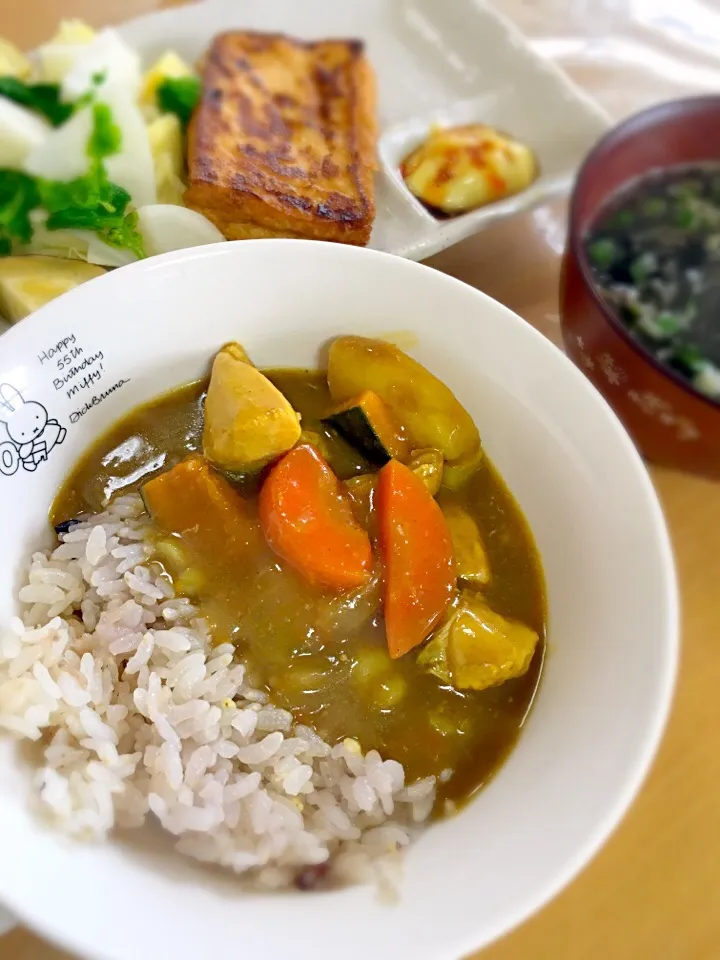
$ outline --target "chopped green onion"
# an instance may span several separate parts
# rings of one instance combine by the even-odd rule
[[[686,180],[671,184],[668,188],[669,195],[680,199],[687,198],[698,198],[702,192],[702,182],[698,180]]]
[[[40,202],[36,180],[16,170],[0,170],[0,256],[11,255],[13,242],[28,244],[32,237],[33,229],[29,214]]]
[[[666,311],[657,314],[656,323],[660,331],[666,336],[671,336],[678,332],[682,325],[680,318],[676,315]]]
[[[632,225],[635,221],[635,216],[630,210],[621,210],[612,218],[612,226],[618,228],[626,228]]]
[[[706,362],[698,348],[691,344],[679,345],[675,350],[672,357],[673,361],[681,365],[696,374],[701,371]]]
[[[642,206],[642,213],[646,216],[654,218],[664,216],[667,212],[667,201],[661,197],[651,197],[646,200]]]
[[[657,322],[657,315],[653,307],[649,305],[643,305],[639,316],[637,320],[637,327],[645,336],[654,340],[660,340],[665,339],[665,335]]]
[[[687,205],[679,205],[675,208],[674,215],[674,221],[675,225],[684,229],[690,229],[696,224],[696,216],[694,211]]]
[[[611,238],[600,238],[589,245],[588,253],[591,261],[594,266],[600,269],[606,269],[614,263],[619,253],[616,243]]]
[[[652,271],[652,265],[654,262],[652,255],[643,254],[633,261],[629,269],[630,274],[635,283],[639,285],[645,282]]]

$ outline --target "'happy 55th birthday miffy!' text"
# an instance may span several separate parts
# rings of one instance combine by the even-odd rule
[[[99,381],[104,371],[103,362],[104,356],[102,351],[90,352],[80,345],[75,334],[71,334],[38,353],[38,359],[41,365],[50,365],[54,372],[53,385],[56,391],[64,391],[68,399],[70,399]]]
[[[123,378],[101,391],[97,391],[105,374],[104,357],[103,351],[91,349],[81,343],[76,334],[69,334],[38,352],[37,358],[42,367],[52,374],[52,383],[56,392],[64,394],[68,400],[76,400],[77,408],[70,413],[70,422],[75,423],[87,412],[128,381]]]

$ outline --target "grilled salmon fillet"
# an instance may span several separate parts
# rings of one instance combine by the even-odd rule
[[[188,187],[184,202],[213,221],[228,240],[262,237],[301,237],[364,245],[369,241],[375,211],[373,181],[376,159],[375,85],[372,69],[365,56],[362,43],[352,40],[305,42],[275,34],[228,32],[217,36],[203,59],[203,94],[188,131]]]

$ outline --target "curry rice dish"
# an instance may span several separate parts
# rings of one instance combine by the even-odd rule
[[[327,371],[257,370],[239,343],[225,345],[215,356],[209,380],[188,384],[133,410],[91,446],[67,477],[50,510],[56,545],[34,555],[19,597],[23,609],[0,644],[0,727],[39,745],[32,802],[56,826],[78,837],[103,837],[114,827],[137,827],[152,813],[187,855],[229,867],[260,887],[315,887],[373,879],[395,890],[402,850],[431,817],[451,815],[496,773],[519,735],[539,682],[544,650],[545,606],[543,575],[532,535],[512,496],[482,450],[477,427],[448,387],[390,343],[345,335],[331,345]]]

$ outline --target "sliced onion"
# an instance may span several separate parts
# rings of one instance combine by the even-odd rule
[[[57,180],[69,180],[86,174],[88,169],[87,146],[91,131],[92,119],[90,109],[85,107],[79,110],[65,123],[61,126],[50,130],[46,138],[30,152],[25,160],[24,169],[31,174]]]
[[[103,88],[96,101],[105,103],[110,109],[113,121],[119,127],[121,135],[121,151],[105,160],[105,166],[110,180],[127,190],[135,207],[156,202],[155,169],[146,125],[141,112],[134,101],[123,90]],[[43,140],[31,150],[25,159],[24,169],[31,174],[57,180],[67,180],[86,175],[89,167],[87,148],[92,128],[92,109],[84,106],[59,128],[49,129]]]
[[[30,212],[30,218],[33,229],[33,235],[30,243],[21,247],[18,252],[26,254],[35,254],[77,260],[87,260],[88,248],[88,238],[90,234],[85,231],[59,230],[51,231],[47,229],[46,224],[47,215],[44,211],[37,209]]]
[[[51,132],[50,126],[31,111],[0,95],[0,168],[20,168],[28,156],[35,150],[40,149]]]
[[[327,600],[319,610],[316,625],[323,639],[331,639],[335,641],[342,641],[359,629],[375,616],[381,605],[382,582],[379,575],[376,571],[365,585],[347,593]]]
[[[62,82],[62,96],[67,101],[75,100],[93,88],[98,75],[104,75],[102,90],[121,89],[130,98],[137,98],[141,80],[140,58],[136,51],[121,39],[118,33],[110,28],[99,32],[89,44],[81,48]]]
[[[95,39],[96,35],[95,31],[81,20],[62,20],[56,33],[49,42],[40,47],[38,51],[39,73],[37,78],[40,82],[51,83],[60,83],[72,67],[82,50]]]
[[[39,81],[46,83],[61,83],[73,67],[77,59],[85,49],[85,45],[58,43],[49,43],[40,47],[38,51],[39,69]]]
[[[138,209],[139,226],[145,245],[147,254],[150,256],[190,247],[225,241],[224,235],[208,219],[198,212],[172,204],[153,204]]]
[[[137,257],[132,251],[126,248],[117,248],[104,243],[95,233],[82,231],[77,233],[87,238],[88,246],[87,261],[94,264],[111,267],[125,266],[136,261]]]
[[[129,193],[134,207],[138,208],[156,202],[156,184],[154,163],[152,155],[147,126],[140,109],[132,96],[125,89],[102,86],[98,92],[97,100],[107,104],[111,111],[113,120],[121,131],[121,141],[120,152],[106,159],[105,164],[110,180],[122,187]]]

